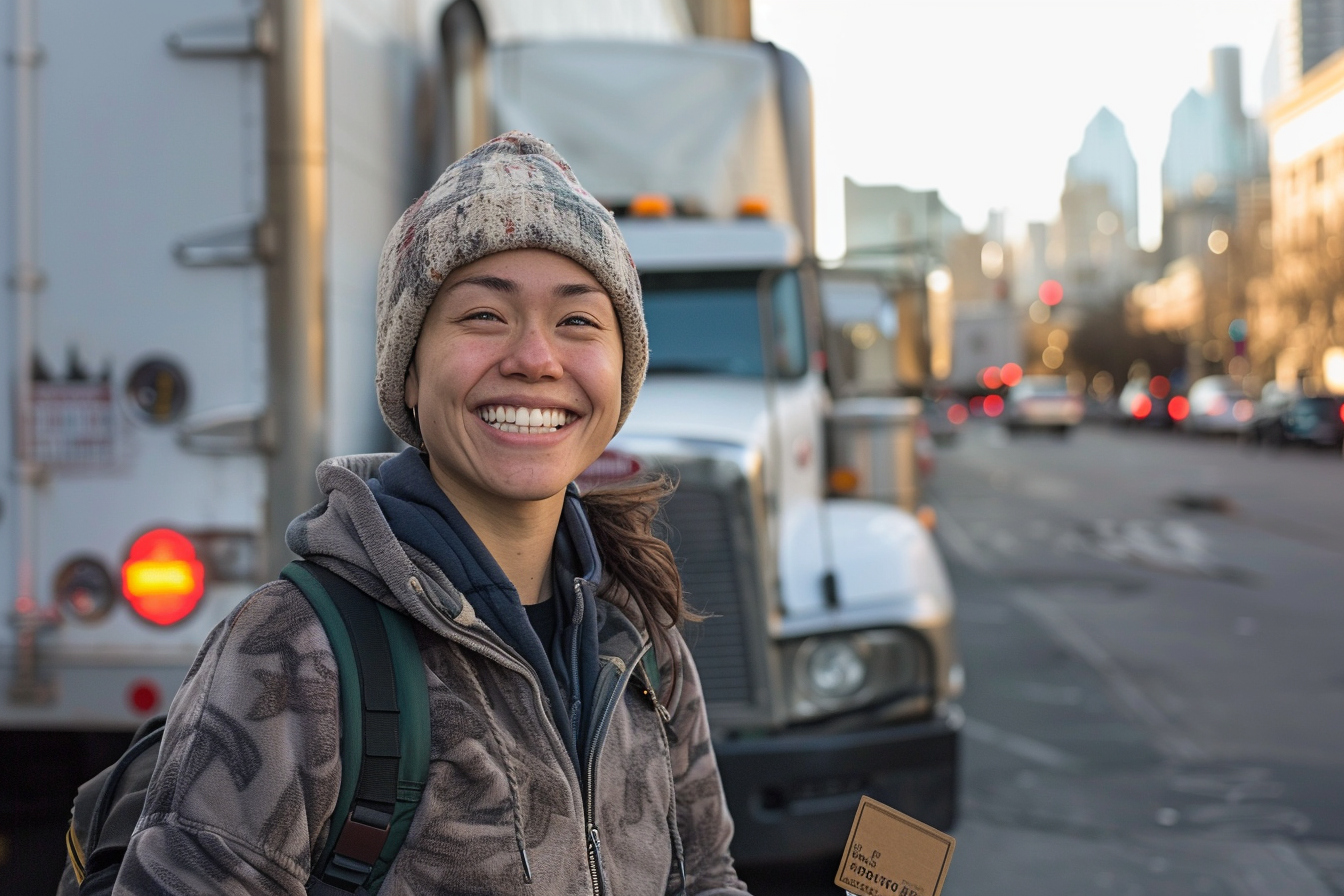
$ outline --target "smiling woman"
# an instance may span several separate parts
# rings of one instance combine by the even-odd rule
[[[335,458],[317,470],[327,500],[289,525],[287,544],[323,574],[339,577],[412,628],[428,694],[428,744],[380,733],[369,687],[363,691],[365,769],[382,762],[391,791],[343,780],[341,743],[342,665],[313,609],[290,580],[275,581],[254,593],[211,635],[172,707],[143,815],[117,879],[117,894],[196,892],[290,894],[493,892],[548,894],[725,894],[743,891],[727,849],[732,835],[694,663],[677,626],[687,616],[673,554],[650,530],[670,487],[664,477],[610,485],[580,495],[573,482],[602,452],[630,412],[646,372],[648,352],[639,278],[612,215],[584,191],[552,146],[513,131],[459,159],[401,218],[385,244],[378,278],[377,390],[385,421],[409,447],[399,454]],[[428,755],[420,806],[402,804],[409,756]]]

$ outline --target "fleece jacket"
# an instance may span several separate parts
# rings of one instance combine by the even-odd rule
[[[380,892],[384,896],[489,894],[655,896],[681,892],[726,896],[744,891],[728,851],[733,831],[715,759],[698,676],[686,643],[673,632],[674,655],[658,656],[663,692],[652,696],[637,678],[649,638],[633,601],[618,589],[598,599],[592,581],[577,586],[593,594],[600,665],[591,709],[595,720],[582,742],[587,774],[576,769],[534,668],[483,622],[461,587],[424,553],[397,539],[368,484],[392,455],[366,455],[325,461],[317,473],[326,500],[291,524],[286,538],[292,551],[326,567],[413,620],[428,682],[431,724],[430,767],[422,802]],[[302,896],[314,861],[324,848],[341,776],[336,662],[321,624],[298,588],[283,580],[266,584],[246,599],[209,635],[170,709],[165,738],[140,821],[122,865],[114,896],[208,893],[232,896]]]

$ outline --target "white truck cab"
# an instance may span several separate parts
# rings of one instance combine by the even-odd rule
[[[673,474],[679,486],[665,509],[666,534],[679,560],[688,604],[707,618],[685,631],[701,675],[728,800],[738,829],[732,851],[741,863],[824,857],[842,848],[859,794],[866,793],[945,829],[955,820],[959,712],[953,704],[961,678],[953,637],[954,597],[931,535],[910,515],[889,503],[828,497],[825,422],[833,400],[816,351],[819,307],[815,272],[802,256],[802,242],[792,224],[758,220],[714,221],[622,219],[621,225],[642,277],[650,343],[650,371],[638,404],[611,447],[615,469],[656,468]]]

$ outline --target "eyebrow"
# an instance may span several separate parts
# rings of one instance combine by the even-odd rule
[[[451,289],[455,289],[460,286],[471,284],[495,291],[511,294],[516,294],[519,290],[518,284],[513,281],[493,275],[478,275],[464,278],[453,284]]]
[[[476,285],[494,291],[514,295],[520,291],[519,286],[515,281],[492,275],[477,275],[468,277],[454,283],[450,289],[455,289],[460,286],[468,284]],[[605,290],[596,284],[574,283],[569,283],[557,287],[552,293],[558,297],[568,298],[593,293],[605,294]]]
[[[554,294],[559,297],[566,298],[593,293],[605,294],[605,290],[598,286],[593,284],[577,283],[569,283],[561,286],[554,290]]]

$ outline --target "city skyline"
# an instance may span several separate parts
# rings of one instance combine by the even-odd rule
[[[1258,116],[1263,69],[1286,5],[1278,0],[1148,2],[1036,0],[1005,5],[972,0],[883,4],[838,0],[828,7],[830,25],[818,29],[816,7],[796,0],[757,0],[753,8],[756,34],[797,54],[813,73],[817,126],[819,245],[822,257],[837,257],[844,248],[843,178],[862,184],[899,184],[914,190],[937,189],[970,230],[981,229],[993,209],[1007,209],[1010,239],[1021,236],[1028,222],[1056,219],[1070,157],[1081,149],[1087,125],[1104,106],[1123,124],[1138,168],[1139,243],[1150,250],[1160,244],[1162,208],[1161,169],[1169,138],[1171,113],[1190,90],[1210,90],[1209,51],[1220,46],[1240,47],[1245,113]],[[877,85],[918,85],[881,91]],[[888,113],[872,120],[875,104]],[[855,140],[860,121],[867,134]]]

